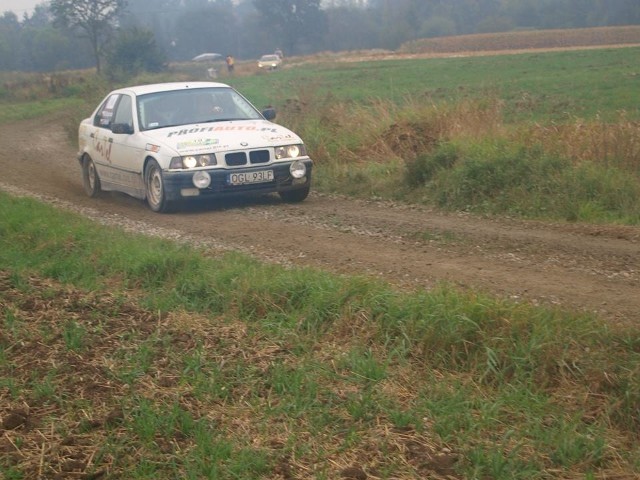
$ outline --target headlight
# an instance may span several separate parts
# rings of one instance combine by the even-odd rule
[[[195,186],[200,189],[209,187],[211,182],[211,178],[209,174],[205,171],[199,171],[194,174],[192,181]]]
[[[275,155],[276,159],[295,158],[306,155],[306,150],[303,144],[297,145],[292,145],[277,147],[275,149]]]
[[[170,165],[170,169],[190,169],[200,167],[204,167],[212,165],[216,165],[216,160],[214,155],[188,155],[190,156],[179,157],[175,157],[171,159]]]
[[[198,162],[197,158],[193,156],[188,156],[183,158],[182,162],[184,167],[187,168],[193,168],[197,166]]]
[[[306,174],[306,168],[305,164],[301,161],[294,161],[290,166],[290,172],[293,178],[298,179],[303,178]]]

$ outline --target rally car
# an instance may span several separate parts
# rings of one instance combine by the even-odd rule
[[[158,212],[173,211],[189,199],[222,197],[241,194],[277,193],[286,202],[302,202],[309,194],[313,164],[300,137],[285,127],[271,122],[275,117],[275,110],[269,108],[261,112],[232,87],[221,83],[208,82],[145,84],[119,89],[108,94],[88,119],[82,120],[79,127],[79,148],[78,157],[82,170],[83,185],[88,196],[93,197],[104,191],[118,191],[146,201],[151,210]]]

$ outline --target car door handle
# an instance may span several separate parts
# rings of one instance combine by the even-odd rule
[[[113,138],[109,138],[108,141],[109,143],[113,143]]]

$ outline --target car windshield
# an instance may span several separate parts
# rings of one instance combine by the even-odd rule
[[[275,61],[279,60],[279,57],[275,55],[266,55],[262,57],[261,56],[261,61]]]
[[[210,87],[158,92],[138,96],[137,103],[139,122],[141,130],[148,130],[174,126],[222,121],[263,119],[262,115],[245,99],[237,92],[231,88],[225,87]]]

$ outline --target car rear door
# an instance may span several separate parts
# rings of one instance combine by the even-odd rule
[[[140,145],[137,123],[134,119],[134,99],[131,95],[124,93],[115,93],[106,100],[94,119],[94,124],[97,128],[94,134],[94,148],[98,157],[93,160],[99,164],[99,172],[102,179],[112,184],[117,189],[133,195],[139,196],[142,189],[142,177],[141,173],[144,153],[144,149]]]

